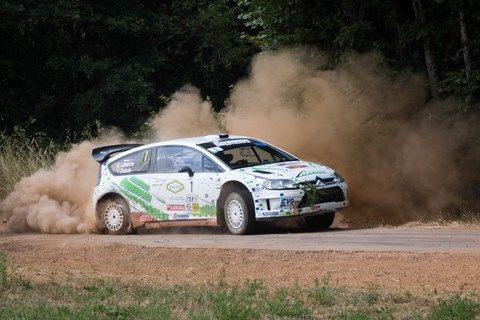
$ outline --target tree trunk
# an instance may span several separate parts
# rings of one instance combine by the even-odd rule
[[[438,71],[429,36],[428,35],[422,38],[423,42],[424,53],[426,66],[430,84],[432,98],[436,100],[440,98],[440,91],[438,85],[439,78],[438,75]],[[416,21],[422,26],[425,26],[425,18],[423,12],[423,8],[420,0],[412,0],[414,12],[415,12]]]
[[[465,19],[464,18],[464,13],[462,9],[459,12],[460,31],[461,33],[461,42],[465,67],[465,72],[467,80],[470,80],[471,76],[471,61],[469,44]]]

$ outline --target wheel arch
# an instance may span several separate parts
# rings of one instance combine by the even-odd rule
[[[95,214],[95,216],[98,220],[98,214],[97,208],[99,203],[108,199],[112,199],[119,198],[125,201],[128,206],[130,207],[129,201],[124,196],[117,192],[113,191],[108,191],[110,192],[107,192],[100,197],[99,197],[94,206]]]
[[[222,185],[221,190],[219,196],[217,200],[217,224],[221,226],[225,226],[224,213],[224,204],[227,197],[232,191],[237,191],[244,192],[250,195],[252,202],[253,207],[253,198],[250,191],[246,185],[239,181],[235,180],[231,180],[226,182]]]

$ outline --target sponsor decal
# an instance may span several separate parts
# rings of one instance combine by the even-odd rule
[[[141,212],[131,212],[132,218],[136,220],[144,222],[151,221],[154,219],[149,215],[145,213]]]
[[[326,172],[325,171],[321,169],[314,169],[310,170],[305,170],[299,173],[297,177],[297,178],[300,177],[308,175],[318,174],[322,174]]]
[[[262,212],[262,215],[266,217],[278,216],[280,214],[277,212]]]
[[[119,162],[117,166],[119,168],[126,168],[134,166],[134,162],[130,161],[132,160],[127,159],[123,160],[120,164]]]
[[[185,198],[186,202],[189,203],[197,202],[198,198],[198,195],[192,194],[191,195],[187,195]]]
[[[223,149],[219,147],[211,147],[213,148],[208,148],[207,150],[212,153],[214,154],[219,152],[223,151]]]
[[[281,201],[280,206],[283,207],[290,206],[294,204],[294,199],[292,198],[285,198],[281,199]]]
[[[167,204],[167,211],[185,211],[186,207],[184,204]]]
[[[192,206],[192,211],[195,212],[200,212],[200,207],[199,203],[193,203]]]
[[[290,169],[305,168],[309,166],[302,164],[295,164],[297,165],[292,165],[286,166],[286,168]]]
[[[114,171],[116,171],[116,172],[120,174],[131,173],[131,168],[120,168]]]
[[[186,206],[187,211],[194,213],[199,213],[200,211],[200,207],[199,203],[188,203]]]
[[[222,141],[218,142],[218,146],[228,146],[240,144],[250,144],[251,142],[250,140],[244,139],[236,139],[234,140],[230,140]]]
[[[141,162],[144,163],[145,163],[149,162],[150,158],[151,150],[146,150],[143,154]]]
[[[120,185],[115,185],[131,202],[137,204],[146,211],[149,215],[157,220],[168,220],[169,218],[168,214],[157,208],[152,205],[153,195],[148,191],[149,187],[147,187],[146,183],[135,177],[121,179]]]
[[[182,191],[183,189],[184,191],[184,185],[180,182],[177,180],[175,180],[170,182],[166,185],[166,189],[171,192],[176,194],[177,193]]]
[[[173,216],[174,220],[184,220],[189,218],[189,214],[188,213],[184,213],[180,214],[175,213]]]

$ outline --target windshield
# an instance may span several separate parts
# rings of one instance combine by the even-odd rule
[[[258,165],[275,163],[289,161],[294,161],[298,159],[270,145],[260,141],[252,139],[233,139],[221,141],[216,145],[213,143],[209,143],[199,144],[201,146],[221,160],[232,169],[236,169]]]

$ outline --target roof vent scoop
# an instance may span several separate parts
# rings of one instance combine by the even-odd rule
[[[220,134],[218,135],[220,139],[224,139],[229,137],[229,134]]]

